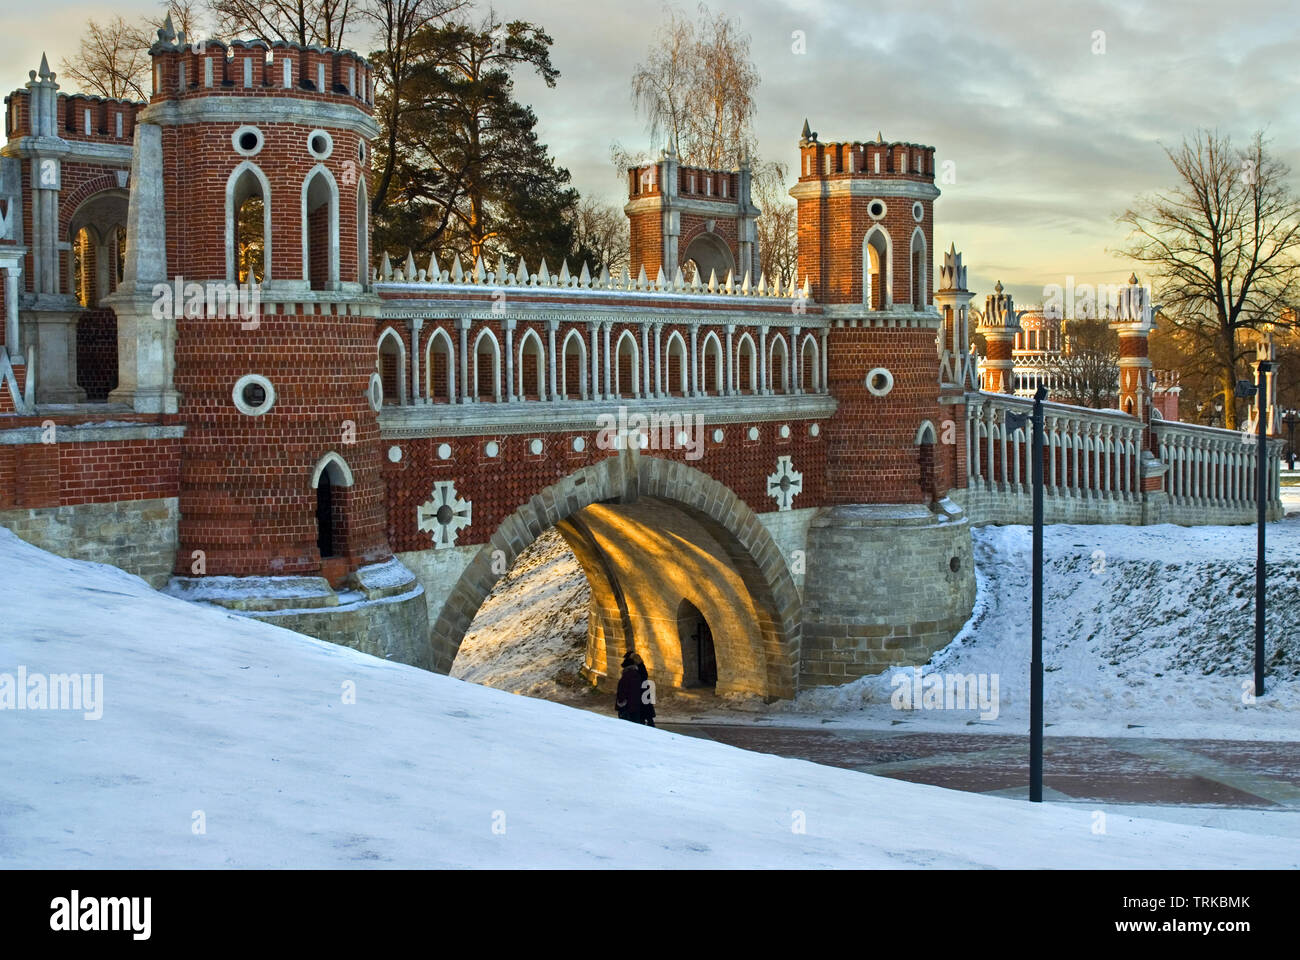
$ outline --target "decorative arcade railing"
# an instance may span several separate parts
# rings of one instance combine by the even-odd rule
[[[1256,446],[1254,436],[1227,430],[1156,420],[1152,426],[1157,454],[1145,449],[1143,424],[1118,410],[1099,410],[1049,402],[1044,404],[1044,513],[1048,522],[1111,523],[1246,523],[1255,519]],[[983,392],[968,396],[966,441],[967,487],[953,493],[976,522],[1027,523],[1032,519],[1030,429],[1008,426],[1007,414],[1032,413],[1032,399]],[[1269,440],[1269,517],[1281,515],[1279,459],[1281,440]]]

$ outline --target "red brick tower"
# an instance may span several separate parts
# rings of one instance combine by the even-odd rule
[[[749,275],[753,284],[759,281],[758,252],[755,224],[759,211],[751,201],[751,172],[747,163],[731,171],[682,166],[674,151],[665,151],[656,162],[627,170],[629,199],[624,208],[630,222],[630,266],[634,277],[642,268],[652,282],[662,267],[666,281],[673,281],[677,269],[692,261],[697,266],[700,285],[707,285],[712,274],[721,285],[731,273],[738,285]]]
[[[213,594],[211,577],[288,577],[263,598],[247,601],[256,609],[335,605],[332,588],[365,586],[366,568],[393,557],[387,544],[377,411],[383,401],[375,367],[374,339],[379,302],[369,286],[366,181],[369,139],[376,134],[369,63],[353,53],[259,41],[189,45],[167,25],[152,48],[154,94],[138,121],[128,242],[130,291],[118,304],[138,339],[153,327],[163,342],[175,339],[170,367],[179,418],[185,425],[176,590],[201,598]],[[232,594],[257,593],[258,580],[222,587]]]
[[[801,146],[800,178],[789,194],[798,201],[798,261],[800,278],[810,284],[811,294],[836,321],[828,336],[828,385],[840,404],[828,437],[828,477],[832,498],[839,503],[928,503],[943,495],[952,483],[945,468],[936,477],[922,440],[932,444],[943,417],[938,403],[940,375],[936,341],[942,322],[933,301],[931,271],[934,187],[934,148],[901,142],[820,142],[805,122]]]

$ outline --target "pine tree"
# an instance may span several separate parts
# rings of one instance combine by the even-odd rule
[[[554,270],[563,258],[593,259],[591,252],[578,246],[573,220],[578,198],[567,170],[557,165],[536,133],[536,114],[514,98],[513,72],[520,67],[532,69],[551,87],[559,76],[550,59],[551,38],[537,26],[523,21],[501,22],[491,13],[481,23],[451,22],[427,26],[411,39],[411,62],[400,112],[404,124],[397,132],[391,185],[385,196],[375,198],[376,250],[435,250],[442,260],[451,255],[492,264],[503,257],[513,265],[522,255],[533,268],[544,256]],[[383,136],[375,158],[382,169],[388,158]]]

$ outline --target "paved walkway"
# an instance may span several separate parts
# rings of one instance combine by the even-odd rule
[[[1044,798],[1104,803],[1209,806],[1244,809],[1300,811],[1300,752],[1294,743],[1278,742],[1061,737],[1046,737],[1044,751]],[[726,724],[664,721],[659,727],[681,734],[711,739],[746,749],[816,762],[899,779],[966,791],[1012,797],[1028,797],[1028,736],[909,732],[885,730],[828,730],[776,727],[767,723]]]

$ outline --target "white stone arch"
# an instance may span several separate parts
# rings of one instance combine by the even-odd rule
[[[749,393],[759,393],[759,385],[757,359],[757,349],[753,337],[747,332],[743,332],[737,341],[736,346],[736,390],[742,393],[747,389]],[[746,361],[748,365],[748,389],[742,386],[743,382],[741,371],[746,369]]]
[[[393,351],[398,357],[397,367],[398,401],[401,405],[406,405],[406,382],[407,374],[406,347],[404,339],[393,326],[387,326],[381,333],[377,341],[376,367],[382,375],[382,359],[387,345],[395,345]]]
[[[631,379],[632,396],[637,399],[641,396],[640,373],[640,359],[639,348],[635,337],[630,330],[624,330],[618,338],[613,353],[612,371],[614,382],[614,392],[616,396],[623,397],[626,386],[621,379],[621,358],[623,354],[625,344],[630,345],[631,359],[629,370]]]
[[[534,329],[528,327],[520,338],[516,360],[516,388],[518,399],[526,399],[524,357],[530,348],[535,351],[537,359],[534,387],[538,400],[546,400],[546,354],[542,340]]]
[[[588,399],[588,385],[587,348],[585,339],[579,329],[571,329],[563,338],[559,360],[560,395],[566,399],[571,399],[575,389],[580,399],[584,400]],[[577,384],[569,384],[568,358],[571,354],[570,343],[576,343],[576,352],[578,359],[576,373]]]
[[[725,353],[720,339],[715,331],[709,331],[702,342],[701,351],[700,385],[702,392],[706,395],[722,395],[724,391],[725,379]],[[712,352],[714,359],[714,375],[712,383],[708,382],[707,373],[707,360]]]
[[[923,230],[918,225],[913,231],[910,243],[909,270],[911,285],[909,289],[913,310],[924,310],[928,305],[928,249]]]
[[[933,444],[937,442],[937,432],[932,422],[927,419],[920,424],[914,438],[914,445],[919,446],[926,443]]]
[[[679,368],[678,387],[682,396],[689,395],[689,371],[688,356],[685,341],[679,331],[674,330],[669,335],[665,343],[664,353],[665,387],[671,396],[674,386],[671,382],[671,358],[676,354],[680,358]]]
[[[305,176],[301,190],[301,218],[303,281],[309,285],[311,281],[310,264],[311,245],[310,240],[309,213],[325,203],[329,205],[327,216],[329,228],[327,258],[328,266],[327,289],[338,289],[340,252],[339,223],[340,194],[336,180],[324,164],[317,164]]]
[[[873,272],[878,272],[881,278],[881,288],[880,309],[889,309],[892,302],[892,241],[887,231],[878,222],[868,230],[863,239],[862,261],[863,279],[863,303],[870,309],[872,304],[874,291],[872,279]]]
[[[821,379],[820,346],[816,337],[812,333],[808,333],[803,336],[800,348],[801,387],[804,392],[819,392],[822,388]],[[810,370],[811,376],[806,375]]]
[[[311,489],[318,488],[321,476],[328,470],[330,482],[333,486],[351,487],[354,482],[353,474],[348,464],[337,452],[329,451],[318,460],[313,470],[311,478]]]
[[[492,392],[493,400],[499,403],[502,399],[501,380],[501,350],[499,342],[490,328],[483,327],[476,337],[472,350],[472,367],[473,371],[470,396],[476,401],[481,399],[480,387],[481,379],[485,371],[480,370],[480,344],[486,338],[492,349]]]
[[[425,373],[425,395],[431,402],[435,402],[433,358],[436,344],[441,344],[447,357],[447,370],[445,384],[448,403],[456,403],[456,381],[455,346],[451,335],[441,326],[433,328],[425,347],[424,369]]]
[[[778,377],[772,375],[772,369],[779,352],[779,392],[786,393],[791,391],[789,353],[789,347],[783,334],[775,333],[768,348],[768,356],[766,360],[769,372],[769,389],[774,393],[778,392]]]
[[[225,193],[225,236],[226,280],[233,282],[238,282],[237,263],[238,211],[244,202],[252,196],[251,186],[255,182],[260,191],[263,205],[263,283],[272,279],[271,191],[269,181],[258,165],[249,160],[244,160],[235,167],[228,178]]]

